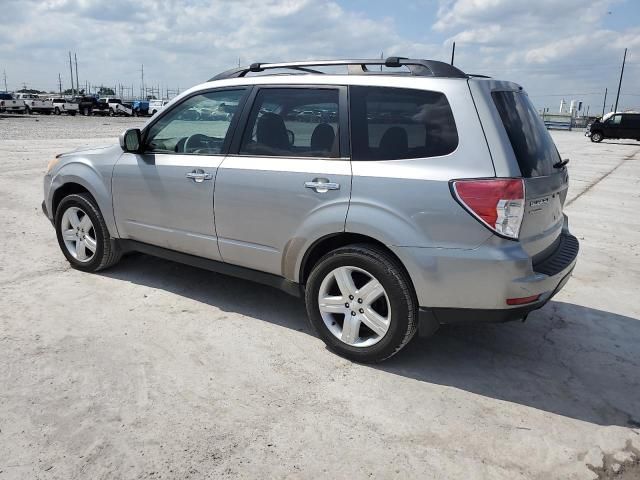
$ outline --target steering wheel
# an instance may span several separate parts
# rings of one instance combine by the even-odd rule
[[[186,138],[183,147],[183,153],[189,153],[190,149],[194,151],[200,148],[209,148],[209,137],[203,134],[193,134]]]

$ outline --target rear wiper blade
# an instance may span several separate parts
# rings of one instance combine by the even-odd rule
[[[564,167],[569,163],[569,159],[565,159],[558,162],[553,165],[554,168],[559,169]]]

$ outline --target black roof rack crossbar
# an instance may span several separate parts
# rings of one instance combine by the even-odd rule
[[[303,61],[278,63],[254,63],[247,67],[234,68],[221,73],[213,77],[209,81],[233,78],[243,77],[250,72],[261,72],[272,69],[291,69],[311,73],[324,73],[308,67],[338,66],[347,66],[348,74],[353,75],[359,75],[379,72],[370,70],[366,67],[379,65],[391,68],[406,67],[411,75],[418,76],[459,78],[469,78],[466,74],[459,69],[447,63],[434,60],[411,59],[403,57],[389,57],[385,59],[328,60]]]

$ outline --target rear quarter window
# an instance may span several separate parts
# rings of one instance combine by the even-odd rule
[[[445,95],[440,92],[384,87],[351,86],[350,92],[352,159],[357,160],[387,160],[420,158],[446,155],[454,151],[458,144],[458,135],[452,111]]]
[[[522,176],[526,178],[550,175],[557,171],[553,167],[560,159],[557,149],[543,122],[525,92],[507,91],[496,91],[491,94],[514,151]]]

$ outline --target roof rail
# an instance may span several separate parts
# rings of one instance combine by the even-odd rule
[[[320,74],[324,73],[309,67],[336,66],[347,66],[348,75],[380,74],[376,71],[369,70],[368,66],[380,65],[391,68],[406,67],[411,75],[418,76],[460,78],[469,78],[466,74],[459,69],[449,64],[439,61],[433,60],[411,59],[403,57],[389,57],[385,59],[327,60],[302,61],[279,63],[254,63],[247,67],[234,68],[221,73],[213,77],[209,81],[243,77],[250,72],[261,72],[271,69],[290,69],[309,73]]]

